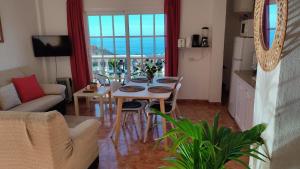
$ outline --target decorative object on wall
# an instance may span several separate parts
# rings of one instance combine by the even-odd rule
[[[256,51],[256,55],[259,63],[263,70],[266,71],[270,71],[274,69],[278,64],[282,56],[281,55],[284,44],[286,34],[288,14],[288,1],[286,0],[278,0],[276,1],[277,5],[277,25],[273,43],[268,49],[266,46],[266,42],[265,42],[263,25],[264,21],[264,17],[265,5],[267,0],[256,0],[254,18],[255,16],[254,27],[254,39]]]
[[[3,43],[4,41],[3,33],[2,29],[1,18],[0,19],[0,43]]]

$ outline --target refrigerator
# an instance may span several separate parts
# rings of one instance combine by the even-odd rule
[[[253,60],[253,56],[255,52],[254,39],[254,38],[239,37],[235,37],[234,44],[233,54],[232,67],[232,73],[239,70],[252,70]]]
[[[234,41],[233,57],[232,62],[231,82],[230,85],[230,91],[229,106],[228,104],[229,111],[232,117],[235,117],[235,112],[236,107],[234,106],[236,101],[236,96],[237,94],[235,89],[237,88],[236,79],[234,75],[235,70],[236,71],[243,70],[252,70],[253,60],[253,56],[255,52],[254,39],[252,38],[240,37],[236,37]]]

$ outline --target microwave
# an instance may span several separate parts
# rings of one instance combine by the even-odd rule
[[[249,20],[244,20],[241,22],[240,35],[242,37],[254,37],[254,20],[252,19],[247,19]]]

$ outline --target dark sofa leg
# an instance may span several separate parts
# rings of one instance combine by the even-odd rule
[[[67,104],[66,100],[63,100],[63,101],[59,103],[53,107],[48,110],[49,111],[57,110],[59,112],[63,115],[67,114],[66,113],[66,102]]]
[[[67,103],[65,99],[64,101],[62,101],[59,105],[59,109],[58,107],[59,110],[57,111],[61,112],[62,115],[66,115],[66,103]]]
[[[88,169],[98,169],[99,165],[99,155],[95,160],[89,167]]]

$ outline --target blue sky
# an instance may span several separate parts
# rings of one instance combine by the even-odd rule
[[[162,14],[155,14],[157,15],[149,14],[145,14],[141,16],[139,15],[130,15],[128,16],[129,22],[129,32],[130,36],[141,36],[140,23],[142,20],[142,35],[148,36],[152,36],[153,34],[153,30],[155,29],[156,36],[157,35],[164,35],[164,15]],[[89,26],[89,30],[90,36],[100,36],[100,17],[101,19],[102,31],[102,35],[105,36],[112,36],[113,34],[113,24],[114,24],[115,31],[115,35],[118,36],[125,36],[125,15],[116,15],[112,16],[106,15],[108,16],[89,16],[88,18]],[[154,24],[153,22],[154,18],[152,17],[155,17],[155,27],[154,29]],[[113,21],[112,20],[114,19],[114,23],[112,23]]]
[[[270,29],[271,27],[271,30],[269,32],[269,41],[268,39],[269,44],[268,44],[270,48],[272,44],[275,36],[276,27],[277,23],[277,4],[270,4],[269,7],[269,16],[268,20],[269,18],[268,23],[269,21],[268,25]]]

